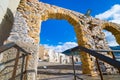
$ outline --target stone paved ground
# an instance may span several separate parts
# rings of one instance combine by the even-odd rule
[[[72,70],[72,66],[68,65],[65,65],[53,63],[43,62],[39,62],[38,71],[37,80],[74,80],[73,71]],[[98,77],[92,77],[87,75],[83,75],[81,69],[80,70],[80,65],[76,65],[77,67],[76,68],[77,70],[76,71],[77,75],[80,75],[78,76],[84,80],[100,80],[100,79],[99,75]],[[104,75],[104,80],[120,80],[120,75]],[[79,80],[81,79],[76,79]]]

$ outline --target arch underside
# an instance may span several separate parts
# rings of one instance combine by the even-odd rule
[[[112,22],[108,23],[104,23],[102,27],[104,27],[102,28],[110,32],[115,36],[116,41],[120,46],[120,26],[114,23],[110,23]]]

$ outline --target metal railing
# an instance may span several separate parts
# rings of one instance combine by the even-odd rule
[[[63,52],[63,53],[67,53],[67,54],[72,52],[72,54],[77,51],[80,52],[80,51],[83,51],[93,56],[96,58],[97,66],[100,74],[100,78],[101,78],[101,80],[103,80],[102,70],[101,72],[100,65],[99,65],[98,59],[107,63],[118,69],[120,73],[120,62],[116,60],[114,54],[112,53],[113,56],[113,59],[97,52],[120,52],[120,50],[92,50],[92,49],[87,49],[88,48],[82,47],[82,46],[79,46],[69,49]],[[83,80],[83,79],[76,75],[76,73],[75,73],[75,69],[74,69],[74,60],[72,60],[73,61],[74,80],[76,80],[76,78]],[[73,55],[72,56],[73,56]]]
[[[0,46],[0,54],[2,54],[2,52],[6,51],[12,48],[16,48],[17,49],[17,53],[16,56],[13,70],[12,75],[12,77],[8,80],[15,80],[17,69],[18,64],[20,55],[20,51],[25,52],[23,53],[22,54],[22,62],[21,69],[20,80],[23,80],[23,76],[25,73],[27,67],[28,55],[30,55],[30,53],[29,53],[22,48],[16,44],[12,42],[13,43],[9,43],[2,46]],[[25,59],[26,58],[25,70],[24,72],[24,67]]]
[[[120,52],[120,50],[109,50],[97,49],[98,50],[94,50],[92,51],[101,52],[111,52],[113,59],[114,60],[116,60],[116,58],[114,54],[114,52]],[[99,63],[97,58],[96,57],[97,66],[100,74],[101,80],[103,80],[103,76]],[[119,72],[120,75],[120,67],[118,68],[117,68]]]

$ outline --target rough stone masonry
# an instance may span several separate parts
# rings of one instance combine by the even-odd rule
[[[50,19],[60,19],[58,20],[64,19],[66,20],[73,26],[76,33],[78,44],[87,48],[94,49],[105,49],[109,50],[110,49],[105,38],[105,34],[101,31],[104,30],[106,30],[112,32],[112,33],[115,37],[119,45],[120,43],[120,35],[119,37],[120,31],[120,25],[106,21],[100,20],[96,18],[94,18],[90,16],[86,16],[83,14],[73,11],[63,8],[52,5],[47,4],[40,2],[37,0],[21,0],[17,9],[14,19],[13,25],[9,36],[7,39],[8,42],[24,43],[23,45],[19,45],[22,47],[24,44],[28,44],[25,49],[31,48],[29,49],[30,53],[32,50],[32,55],[29,60],[28,66],[28,70],[34,70],[34,73],[30,73],[28,72],[27,80],[36,80],[37,70],[37,61],[38,57],[36,57],[40,54],[38,54],[39,50],[38,52],[39,38],[40,30],[42,21],[44,21]],[[84,52],[82,52],[80,53],[82,64],[82,68],[83,74],[89,74],[94,75],[96,69],[95,64],[95,58]],[[103,54],[112,58],[111,54],[105,53],[100,53]],[[110,72],[109,68],[107,71],[108,72]],[[30,46],[32,46],[33,44],[34,48]],[[5,58],[8,59],[9,57]],[[28,46],[29,44],[31,45],[29,46]],[[35,50],[36,48],[36,52]],[[6,56],[8,56],[7,54]],[[108,65],[107,63],[106,65]],[[107,66],[106,67],[107,69]]]

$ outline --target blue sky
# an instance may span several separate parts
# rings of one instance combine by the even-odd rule
[[[42,2],[47,3],[53,5],[54,5],[65,8],[79,12],[85,14],[88,9],[92,9],[91,16],[96,17],[101,19],[106,20],[113,22],[120,23],[120,0],[39,0]],[[41,36],[40,44],[47,46],[45,47],[50,47],[60,51],[61,50],[66,49],[66,47],[69,48],[76,46],[77,45],[76,41],[77,42],[75,33],[72,25],[71,25],[65,20],[61,20],[49,19],[49,20],[42,22],[42,24],[40,36]],[[119,45],[114,41],[114,37],[111,37],[111,33],[104,31],[106,35],[107,41],[108,41],[110,46],[114,46]]]

